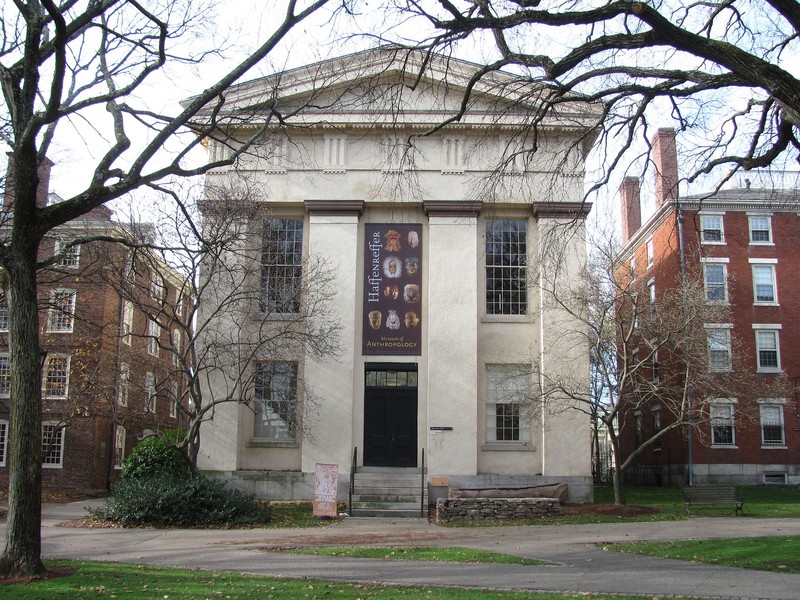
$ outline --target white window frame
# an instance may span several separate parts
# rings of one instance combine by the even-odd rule
[[[753,289],[753,301],[754,305],[758,305],[775,306],[779,305],[778,296],[777,280],[776,269],[777,259],[748,259],[751,265]],[[772,300],[759,300],[757,277],[757,272],[764,273],[768,271],[772,293]],[[765,285],[762,278],[761,285]]]
[[[171,388],[172,386],[172,398],[170,399],[169,410],[169,418],[176,418],[178,415],[179,391],[179,386],[178,382],[173,382]]]
[[[764,449],[786,449],[786,435],[784,411],[784,407],[786,403],[786,399],[780,398],[762,398],[757,400],[759,407],[759,421],[761,433],[761,447]],[[781,436],[780,443],[768,443],[764,436],[765,418],[765,411],[773,410],[777,411],[777,423],[766,423],[766,425],[776,426],[780,426]]]
[[[648,297],[651,304],[656,304],[656,286],[655,279],[651,278],[647,283],[648,291]]]
[[[486,423],[485,432],[487,445],[524,445],[530,443],[530,419],[527,408],[531,405],[531,366],[524,364],[487,364],[485,369],[486,377]],[[498,426],[499,421],[505,416],[497,412],[499,407],[513,407],[509,416],[513,422],[510,427]]]
[[[150,285],[149,294],[150,298],[154,299],[161,303],[165,303],[167,296],[167,284],[165,278],[159,272],[154,269],[151,269],[150,276]]]
[[[130,385],[130,364],[123,362],[120,363],[118,387],[117,402],[119,406],[127,406],[128,402]]]
[[[77,269],[80,265],[81,244],[77,244],[68,249],[56,266],[60,268]],[[59,254],[69,245],[70,240],[58,238],[55,243],[54,256]]]
[[[123,467],[123,462],[126,457],[125,455],[126,443],[126,429],[121,425],[115,426],[114,445],[113,468],[120,471]]]
[[[731,334],[732,324],[704,324],[707,336],[708,362],[708,368],[709,372],[730,372],[732,369],[732,357]],[[724,364],[720,361],[716,361],[713,357],[713,352],[725,352],[727,357]]]
[[[154,357],[158,357],[160,352],[160,341],[161,325],[155,320],[149,317],[148,322],[148,330],[147,334],[148,338],[147,343],[147,350],[148,354]]]
[[[180,366],[182,363],[182,358],[181,354],[182,350],[182,337],[181,332],[178,328],[174,328],[172,332],[171,340],[172,346],[172,360],[173,366]]]
[[[132,301],[126,299],[123,304],[123,310],[121,327],[122,339],[123,343],[130,346],[132,343],[134,308]]]
[[[755,345],[757,372],[762,373],[778,373],[782,372],[781,362],[780,341],[779,331],[782,327],[781,324],[752,324],[755,336]],[[775,352],[777,366],[763,366],[761,353],[762,351],[769,352]],[[768,347],[773,345],[766,340],[769,336],[761,334],[769,334],[774,340],[774,348]]]
[[[630,276],[631,280],[635,280],[636,278],[636,259],[634,254],[630,258],[629,264],[630,272]]]
[[[647,266],[648,268],[654,266],[654,246],[653,239],[649,238],[646,242],[646,246]]]
[[[712,448],[736,448],[736,435],[735,412],[736,400],[732,398],[717,398],[709,401],[710,431],[710,440]],[[730,427],[730,442],[716,443],[715,427]],[[719,416],[714,416],[715,408],[719,413],[724,406],[727,415]],[[715,420],[719,423],[715,426]]]
[[[42,468],[63,468],[65,437],[65,428],[61,422],[55,421],[42,421]],[[55,437],[55,444],[50,438],[51,435]],[[58,460],[53,457],[54,453]]]
[[[701,258],[701,262],[703,267],[703,276],[705,296],[706,302],[712,304],[729,304],[728,287],[727,265],[729,258]],[[709,282],[709,274],[710,268],[719,268],[722,272],[722,281],[721,285],[717,282]],[[712,298],[714,290],[719,290],[720,297]]]
[[[53,354],[47,356],[44,365],[42,376],[42,397],[50,399],[64,399],[68,397],[69,393],[69,388],[71,359],[70,355],[62,354]],[[51,385],[51,378],[54,361],[64,361],[64,375],[63,384],[59,381],[59,386],[63,385],[63,390],[63,394],[53,394],[51,388],[56,387]]]
[[[348,151],[348,140],[346,134],[325,134],[323,146],[323,172],[330,173],[343,173],[347,171]]]
[[[651,412],[653,419],[653,434],[654,436],[661,431],[663,427],[661,417],[661,406],[655,406],[651,408]],[[661,452],[662,446],[661,439],[653,441],[653,451],[657,452]]]
[[[772,221],[771,214],[748,214],[748,221],[749,241],[750,245],[766,245],[770,246],[774,245],[771,223]],[[760,232],[767,231],[767,240],[754,240],[754,235],[755,230]],[[766,229],[762,227],[755,228],[755,226],[759,220],[766,220]]]
[[[48,314],[48,333],[72,333],[74,329],[76,299],[77,293],[74,289],[59,288],[51,291],[50,296],[50,302]],[[67,302],[62,302],[65,298]]]
[[[10,397],[11,387],[10,355],[9,352],[0,353],[0,398],[6,398]]]
[[[702,213],[699,215],[700,227],[700,238],[701,244],[714,245],[725,245],[724,218],[724,213]],[[709,239],[706,238],[707,231],[709,234]],[[718,220],[718,222],[710,223],[713,220]]]
[[[155,374],[152,372],[146,372],[145,377],[145,395],[144,412],[156,414],[157,412],[157,399],[155,378]]]
[[[9,426],[9,421],[4,419],[0,419],[0,467],[5,467],[7,462]]]
[[[8,295],[6,291],[0,288],[0,332],[5,333],[9,331],[9,310]]]
[[[527,283],[528,277],[527,269],[530,238],[528,231],[529,224],[526,218],[516,218],[510,217],[503,219],[487,219],[484,224],[485,240],[484,275],[484,308],[486,316],[499,319],[523,317],[529,314],[531,301]],[[500,252],[493,252],[499,246]]]
[[[261,256],[260,283],[260,311],[273,318],[280,318],[284,315],[298,314],[302,309],[302,284],[303,286],[306,225],[305,220],[298,216],[276,216],[263,221]],[[287,242],[290,235],[294,244],[290,247]]]

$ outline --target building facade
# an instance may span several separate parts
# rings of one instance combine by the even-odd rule
[[[40,306],[40,347],[42,371],[42,478],[43,490],[79,494],[103,494],[121,472],[123,459],[144,435],[179,426],[183,379],[174,359],[168,324],[183,285],[177,274],[167,267],[152,269],[154,261],[138,258],[124,245],[107,242],[75,243],[99,235],[131,239],[127,228],[111,220],[111,210],[102,206],[52,232],[41,245],[40,261],[52,260],[52,264],[40,270],[38,279]],[[10,371],[9,300],[4,291],[0,295],[0,484],[6,485],[14,462],[9,450],[11,380]],[[48,168],[39,169],[42,182],[41,202],[59,200],[56,195],[47,193]],[[13,201],[13,190],[7,190],[4,207]],[[154,316],[159,326],[152,327]]]
[[[681,272],[702,282],[706,302],[728,308],[725,322],[705,324],[709,370],[723,373],[742,368],[751,378],[751,387],[719,397],[695,399],[705,405],[706,417],[688,434],[686,429],[673,431],[642,452],[637,464],[655,468],[660,480],[686,484],[690,465],[693,483],[796,484],[800,482],[800,415],[794,390],[800,369],[798,317],[800,306],[795,246],[800,232],[800,191],[744,187],[685,197],[679,196],[676,137],[673,130],[661,129],[652,142],[656,175],[656,210],[645,223],[641,223],[640,180],[628,177],[621,187],[623,246],[616,263],[621,266],[636,265],[636,274],[658,298],[681,281]],[[665,425],[666,413],[654,405],[626,415],[627,423],[622,435],[622,450],[625,457],[637,447],[637,440],[647,439]],[[775,389],[783,388],[785,393],[775,396]]]
[[[542,299],[536,284],[549,266],[571,281],[578,277],[585,257],[583,222],[589,207],[583,203],[583,169],[589,126],[595,114],[580,104],[561,115],[551,114],[535,127],[525,98],[514,103],[497,92],[519,81],[503,73],[478,87],[461,119],[440,130],[436,127],[457,112],[475,64],[436,59],[425,69],[420,56],[384,49],[324,62],[232,88],[226,103],[249,118],[248,126],[207,141],[212,159],[241,146],[246,136],[263,127],[264,135],[232,166],[207,174],[206,186],[217,187],[243,181],[263,192],[259,213],[249,216],[247,226],[261,245],[254,252],[253,286],[260,286],[261,299],[231,318],[231,326],[262,332],[265,323],[297,318],[307,305],[309,265],[320,259],[329,267],[323,292],[328,318],[338,323],[338,350],[322,357],[303,349],[255,356],[249,367],[251,386],[243,402],[220,405],[202,431],[199,464],[245,490],[269,497],[310,498],[316,464],[338,464],[341,491],[351,470],[423,470],[434,498],[452,487],[506,487],[568,482],[572,501],[591,499],[590,430],[588,418],[576,410],[541,411],[535,371],[585,373],[588,388],[588,350],[562,342],[560,314]],[[279,112],[306,103],[314,105],[296,126],[264,125],[269,113],[258,105],[265,97],[277,98],[271,109]],[[232,387],[222,374],[208,389],[212,394]],[[575,235],[557,235],[562,226]]]

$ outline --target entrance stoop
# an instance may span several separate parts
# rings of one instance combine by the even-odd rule
[[[353,487],[350,499],[350,517],[427,517],[428,501],[427,478],[420,468],[396,468],[360,467],[353,475]]]

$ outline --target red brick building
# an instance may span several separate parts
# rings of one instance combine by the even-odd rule
[[[149,432],[179,427],[183,379],[172,347],[182,340],[170,323],[180,316],[182,282],[174,271],[141,253],[137,255],[119,243],[93,242],[71,246],[74,241],[98,235],[126,236],[127,228],[111,220],[111,210],[101,207],[53,232],[41,245],[41,260],[57,255],[53,265],[40,271],[39,282],[43,410],[43,489],[84,493],[103,493],[121,470],[122,462],[139,439]],[[8,443],[11,387],[8,323],[8,298],[0,289],[0,485],[6,485],[13,462]],[[13,201],[13,194],[6,193],[4,207]],[[122,301],[121,290],[131,299]],[[59,198],[50,195],[51,202]]]
[[[656,211],[642,224],[639,181],[627,177],[620,186],[623,247],[616,260],[618,266],[636,265],[636,274],[654,295],[662,294],[667,287],[679,285],[681,271],[701,277],[708,303],[722,303],[730,308],[728,323],[706,323],[709,369],[724,371],[738,365],[751,370],[755,382],[744,399],[741,393],[705,400],[709,418],[691,432],[691,444],[685,427],[668,433],[660,442],[642,451],[637,464],[653,468],[664,482],[686,483],[690,464],[693,483],[800,484],[800,408],[793,391],[777,398],[765,391],[779,377],[785,377],[793,390],[800,375],[800,271],[797,260],[797,244],[800,237],[800,190],[742,188],[686,197],[679,196],[675,131],[660,128],[653,142]],[[656,406],[649,415],[647,409],[629,415],[621,433],[623,458],[635,450],[637,439],[646,439],[662,426]],[[743,406],[752,407],[746,415]]]

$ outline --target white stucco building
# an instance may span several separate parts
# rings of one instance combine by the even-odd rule
[[[257,332],[266,320],[290,319],[304,308],[296,294],[312,260],[324,257],[332,279],[324,284],[329,318],[339,321],[339,355],[318,357],[303,351],[255,357],[251,365],[253,402],[221,405],[202,429],[200,467],[228,478],[240,488],[271,498],[310,498],[316,463],[337,464],[343,493],[355,457],[358,472],[417,473],[423,467],[433,498],[451,487],[502,487],[568,482],[572,501],[591,498],[590,423],[584,414],[573,410],[540,411],[537,373],[585,373],[588,388],[588,350],[562,336],[565,316],[542,299],[537,286],[539,277],[577,278],[586,253],[581,233],[588,206],[583,203],[583,168],[597,114],[584,104],[562,105],[559,112],[536,117],[536,88],[506,73],[492,73],[476,86],[460,117],[437,129],[460,110],[467,84],[477,65],[438,57],[423,68],[419,56],[382,48],[308,66],[240,85],[228,92],[226,109],[240,116],[240,127],[226,132],[242,141],[263,127],[263,135],[234,168],[216,170],[207,176],[208,186],[241,179],[262,193],[264,209],[247,223],[261,242],[254,279],[261,290],[261,301],[242,313],[236,323]],[[283,116],[299,110],[288,126],[263,125],[273,108]],[[210,156],[223,156],[230,143],[208,139]],[[551,235],[559,227],[571,233]]]

